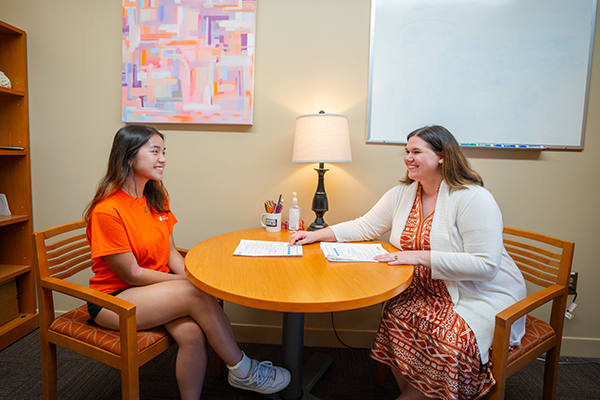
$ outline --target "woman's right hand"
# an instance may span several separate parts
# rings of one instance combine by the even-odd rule
[[[315,231],[299,231],[293,234],[290,239],[289,245],[303,245],[308,244],[319,241],[336,241],[336,238],[333,232],[330,228],[326,228]]]
[[[315,241],[315,232],[302,231],[298,231],[291,236],[290,239],[289,245],[302,245],[312,243]]]

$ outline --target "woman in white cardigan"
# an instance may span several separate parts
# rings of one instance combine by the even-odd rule
[[[362,241],[374,239],[391,230],[390,243],[403,251],[375,257],[379,261],[394,265],[413,265],[415,269],[413,281],[408,289],[385,304],[379,329],[371,354],[373,358],[391,367],[401,392],[399,399],[478,399],[486,395],[495,383],[487,355],[492,342],[495,314],[527,295],[522,274],[503,248],[502,235],[503,224],[500,211],[492,195],[484,189],[481,177],[470,167],[457,142],[450,132],[439,125],[419,129],[408,135],[404,161],[408,171],[401,184],[389,190],[369,212],[360,218],[313,232],[301,231],[292,236],[290,243],[300,245],[321,241]],[[524,320],[519,320],[513,325],[511,344],[518,345],[525,331]]]

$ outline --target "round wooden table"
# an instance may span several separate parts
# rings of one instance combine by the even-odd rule
[[[284,312],[283,341],[283,364],[292,374],[292,383],[279,395],[285,399],[314,398],[308,392],[324,372],[322,367],[312,379],[303,379],[313,383],[302,385],[302,355],[304,320],[304,313],[312,313],[348,310],[370,306],[392,298],[406,289],[412,280],[413,266],[391,266],[385,263],[354,263],[330,262],[324,256],[318,243],[303,246],[303,257],[261,257],[233,256],[234,251],[242,239],[288,242],[291,234],[286,231],[270,233],[263,228],[257,228],[232,232],[212,237],[194,246],[188,253],[185,260],[188,277],[200,289],[223,300],[254,308]],[[387,251],[398,251],[391,244],[380,242]]]

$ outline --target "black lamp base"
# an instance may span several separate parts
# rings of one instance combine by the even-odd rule
[[[312,209],[316,213],[316,218],[314,222],[306,229],[309,231],[313,231],[325,228],[329,225],[323,219],[324,213],[328,211],[328,201],[324,186],[324,173],[329,170],[324,168],[324,163],[320,163],[319,168],[315,168],[318,174],[318,185],[317,189],[313,198]]]
[[[307,229],[307,231],[314,231],[322,229],[328,227],[328,224],[322,219],[324,218],[316,218]]]

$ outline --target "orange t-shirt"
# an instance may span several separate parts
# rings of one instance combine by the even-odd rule
[[[155,214],[147,207],[145,197],[137,199],[120,190],[95,206],[91,214],[86,233],[87,239],[91,246],[92,258],[95,262],[92,268],[94,275],[88,283],[91,288],[107,293],[127,288],[131,286],[120,279],[110,268],[102,258],[104,256],[129,252],[133,253],[140,267],[168,273],[170,269],[168,263],[170,256],[170,244],[169,237],[173,231],[173,226],[177,221],[167,205],[168,212]]]

